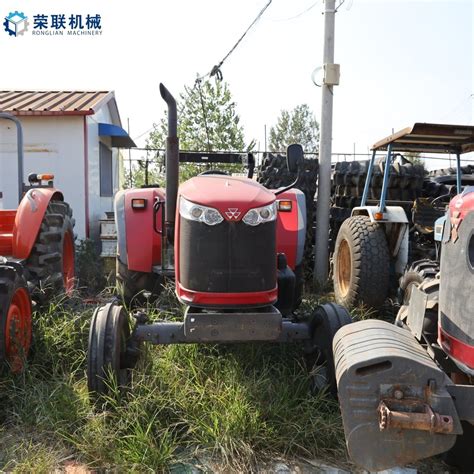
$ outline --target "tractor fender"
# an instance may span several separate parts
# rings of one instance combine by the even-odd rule
[[[375,219],[375,214],[379,212],[379,206],[365,206],[361,207],[357,207],[353,208],[351,216],[360,215],[365,215],[370,218],[371,222],[382,223],[408,223],[408,219],[405,212],[403,208],[399,206],[387,206],[384,215],[384,219],[382,220]]]
[[[63,194],[54,188],[35,188],[29,190],[22,199],[17,210],[13,230],[12,249],[13,257],[20,259],[27,259],[31,252],[36,241],[47,208],[51,200],[64,201]]]
[[[118,259],[127,266],[129,270],[148,273],[152,272],[153,266],[161,264],[161,237],[163,208],[165,200],[165,191],[159,188],[145,188],[141,189],[133,189],[121,191],[116,195],[114,205],[118,244]],[[134,208],[132,204],[134,199],[145,200],[145,208]],[[154,206],[159,202],[159,206],[155,216]]]
[[[293,271],[298,266],[302,264],[306,234],[307,219],[305,195],[302,191],[294,188],[277,196],[277,205],[279,201],[292,201],[291,211],[286,211],[278,210],[277,219],[277,252],[286,254],[288,265]]]

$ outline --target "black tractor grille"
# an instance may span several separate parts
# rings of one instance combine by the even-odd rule
[[[180,283],[188,290],[207,292],[226,293],[257,292],[271,290],[276,287],[276,222],[267,223],[256,226],[249,226],[242,222],[231,222],[225,221],[214,226],[209,226],[203,223],[188,220],[180,217],[180,257],[179,261]]]

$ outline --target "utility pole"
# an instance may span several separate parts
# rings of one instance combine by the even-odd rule
[[[132,173],[132,163],[131,154],[131,150],[129,147],[128,151],[129,163],[129,180],[130,188],[134,187],[133,186]],[[127,130],[129,137],[130,135],[130,121],[128,117],[127,119]]]
[[[332,128],[333,106],[333,86],[339,84],[339,65],[334,63],[335,14],[335,0],[324,0],[324,38],[323,63],[324,77],[322,87],[322,97],[320,131],[319,160],[319,175],[317,201],[316,225],[315,261],[314,274],[314,283],[320,287],[327,282],[328,274],[328,249],[331,179]]]

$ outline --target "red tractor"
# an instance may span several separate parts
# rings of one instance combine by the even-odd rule
[[[437,221],[435,233],[440,245],[440,265],[438,274],[424,270],[436,267],[436,263],[421,262],[419,278],[412,278],[408,296],[398,314],[394,325],[383,321],[369,320],[355,323],[338,331],[333,342],[338,390],[348,451],[355,463],[372,472],[399,466],[445,452],[445,460],[463,472],[474,472],[474,295],[474,187],[467,187],[451,200],[445,219]]]
[[[32,320],[32,306],[31,295],[38,300],[54,293],[71,293],[74,287],[75,259],[72,210],[64,201],[63,194],[53,187],[53,174],[33,174],[29,176],[29,186],[23,184],[23,135],[20,121],[15,117],[6,113],[0,113],[0,118],[11,120],[15,123],[17,130],[18,164],[18,185],[19,207],[13,210],[0,210],[0,360],[8,363],[13,371],[20,371],[31,344]]]
[[[325,365],[325,380],[334,386],[331,340],[338,328],[352,320],[344,308],[331,303],[318,307],[310,321],[296,319],[293,312],[301,301],[303,255],[306,229],[305,196],[292,186],[271,191],[248,177],[235,177],[221,171],[207,171],[178,186],[180,153],[178,148],[176,102],[167,89],[160,84],[161,95],[168,105],[168,131],[166,158],[166,191],[156,188],[124,190],[115,197],[115,213],[118,235],[118,275],[126,300],[130,300],[139,290],[147,290],[146,297],[156,293],[165,277],[174,277],[176,296],[187,307],[183,322],[160,321],[151,323],[144,312],[134,313],[135,321],[131,329],[130,318],[123,307],[114,301],[96,309],[91,323],[88,351],[88,385],[91,393],[101,396],[108,391],[107,375],[111,375],[119,385],[126,382],[129,370],[135,363],[140,342],[146,341],[157,344],[243,342],[250,341],[305,342],[309,359]],[[303,151],[300,145],[289,145],[287,154],[288,166],[295,173],[303,160]]]

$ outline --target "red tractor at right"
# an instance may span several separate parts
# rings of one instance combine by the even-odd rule
[[[436,222],[435,237],[438,241],[440,257],[439,273],[425,272],[423,278],[413,279],[408,296],[401,307],[394,324],[378,320],[367,320],[344,326],[336,333],[333,343],[336,377],[348,451],[355,463],[369,471],[377,471],[407,464],[442,453],[446,462],[461,472],[474,472],[474,187],[469,186],[451,200],[446,216]],[[428,269],[437,266],[424,261]]]

